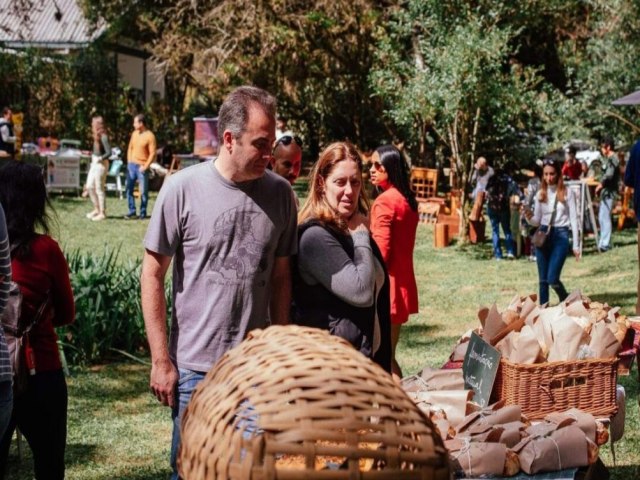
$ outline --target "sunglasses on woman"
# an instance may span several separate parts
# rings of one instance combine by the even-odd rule
[[[372,166],[376,171],[380,171],[383,170],[384,167],[383,166],[380,162],[376,161],[374,162],[372,162]]]

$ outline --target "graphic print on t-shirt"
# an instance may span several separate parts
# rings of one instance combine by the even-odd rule
[[[214,282],[224,284],[234,284],[252,278],[266,270],[268,265],[266,254],[266,246],[257,240],[253,232],[263,228],[265,213],[258,211],[244,210],[239,206],[223,212],[216,220],[213,227],[213,235],[209,243],[212,254],[209,264],[210,272],[214,274]],[[263,232],[261,238],[265,237]]]

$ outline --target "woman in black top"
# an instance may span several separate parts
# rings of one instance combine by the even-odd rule
[[[354,146],[347,142],[338,142],[328,146],[321,154],[311,173],[309,198],[299,214],[299,252],[294,268],[294,298],[293,321],[299,324],[325,329],[345,339],[366,356],[373,359],[387,371],[391,372],[390,315],[388,278],[380,252],[370,235],[367,215],[369,204],[362,187],[362,161]]]

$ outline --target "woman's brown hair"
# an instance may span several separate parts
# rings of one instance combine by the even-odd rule
[[[322,151],[309,176],[309,194],[307,200],[298,215],[298,224],[314,219],[330,227],[343,231],[347,231],[347,224],[328,203],[324,194],[324,184],[336,165],[342,161],[352,161],[356,163],[360,177],[362,175],[363,167],[362,160],[355,146],[348,142],[336,142],[331,144]],[[361,187],[359,195],[357,208],[359,213],[366,214],[370,208],[364,187]]]
[[[541,188],[539,193],[538,198],[541,203],[546,203],[547,199],[547,193],[548,185],[544,178],[544,167],[550,167],[554,168],[557,177],[556,190],[556,194],[558,201],[564,203],[566,199],[566,189],[565,187],[561,169],[559,163],[551,160],[545,160],[543,163],[543,171],[541,183]]]
[[[106,134],[106,128],[104,124],[103,116],[94,116],[91,123],[93,140],[96,142],[100,142],[103,134]]]

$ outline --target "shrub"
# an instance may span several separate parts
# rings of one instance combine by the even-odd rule
[[[67,256],[76,306],[76,321],[71,325],[58,330],[67,361],[72,364],[83,364],[99,362],[119,351],[134,355],[147,354],[148,350],[140,298],[140,273],[141,265],[138,260],[124,263],[118,261],[119,250],[106,249],[101,255],[89,254],[76,251]],[[166,293],[168,307],[170,303],[169,289]]]

